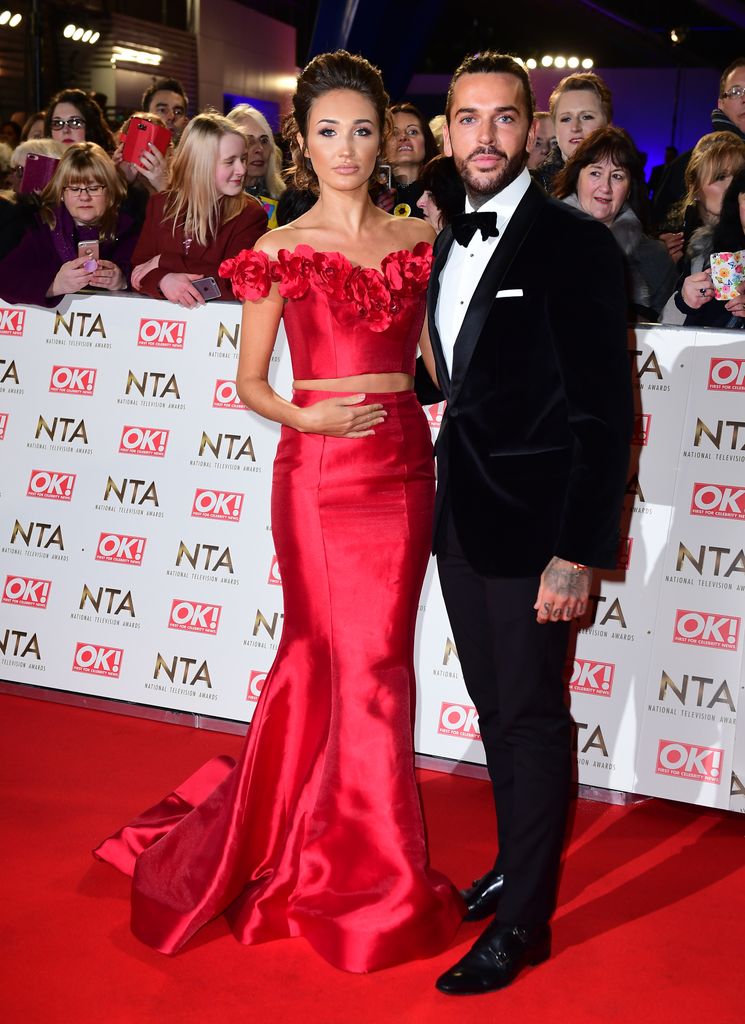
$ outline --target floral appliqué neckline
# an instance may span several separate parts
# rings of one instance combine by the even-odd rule
[[[322,252],[302,243],[292,250],[281,249],[274,261],[263,252],[244,250],[235,257],[224,261],[219,268],[220,276],[231,279],[234,295],[242,301],[254,301],[266,297],[273,283],[278,282],[280,295],[286,299],[301,300],[311,288],[317,288],[335,302],[351,304],[357,317],[366,320],[370,330],[378,332],[386,330],[401,307],[401,299],[420,293],[426,288],[432,266],[432,246],[426,242],[419,242],[412,251],[405,249],[389,253],[382,261],[380,268],[355,266],[341,252]]]

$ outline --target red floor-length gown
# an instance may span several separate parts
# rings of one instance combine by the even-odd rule
[[[361,973],[438,953],[449,944],[462,917],[462,902],[449,881],[429,868],[413,765],[413,643],[418,600],[428,558],[434,485],[429,428],[413,392],[368,395],[389,413],[372,437],[350,440],[283,429],[273,472],[272,524],[285,601],[283,635],[237,766],[228,758],[216,758],[164,800],[100,845],[95,854],[133,876],[132,927],[139,939],[167,953],[177,951],[203,924],[224,911],[237,937],[246,944],[302,934],[329,963]],[[380,269],[353,267],[341,254],[316,252],[306,245],[280,252],[276,262],[249,250],[221,267],[245,300],[265,297],[274,280],[286,300],[284,319],[296,379],[324,379],[373,372],[413,372],[432,249],[422,242],[415,250],[388,254]],[[329,396],[328,392],[294,391],[293,402],[305,406]]]

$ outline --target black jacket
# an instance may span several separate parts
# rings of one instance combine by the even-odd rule
[[[440,386],[448,403],[437,442],[438,488],[435,516],[435,549],[445,502],[449,502],[457,535],[470,564],[483,575],[526,576],[539,574],[552,556],[605,568],[616,567],[619,517],[626,485],[633,412],[626,329],[626,301],[622,255],[612,235],[603,225],[550,198],[533,182],[513,215],[475,291],[456,342],[451,380],[444,360],[435,318],[441,273],[454,238],[448,227],[438,236],[428,299],[430,330]],[[500,297],[502,290],[517,290],[521,295]]]

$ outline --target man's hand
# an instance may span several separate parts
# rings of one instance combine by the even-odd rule
[[[591,579],[591,570],[587,567],[579,567],[575,564],[554,556],[548,564],[542,574],[537,598],[533,608],[537,611],[537,621],[541,623],[571,620],[583,616],[587,606]]]

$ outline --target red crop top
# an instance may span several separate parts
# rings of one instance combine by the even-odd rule
[[[402,372],[414,375],[417,348],[425,313],[427,284],[432,264],[432,246],[422,241],[412,250],[393,251],[383,259],[380,269],[355,267],[341,252],[319,252],[304,244],[292,250],[281,249],[275,262],[264,253],[248,249],[222,263],[219,275],[231,278],[235,295],[245,302],[267,297],[273,282],[278,282],[279,292],[287,301],[283,315],[295,379],[329,379],[372,373]]]

